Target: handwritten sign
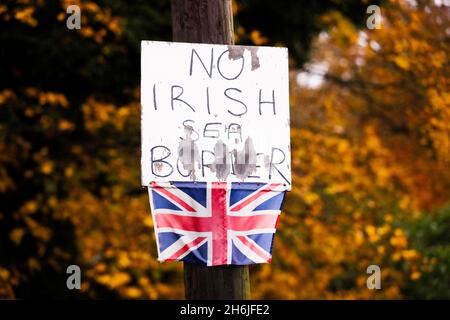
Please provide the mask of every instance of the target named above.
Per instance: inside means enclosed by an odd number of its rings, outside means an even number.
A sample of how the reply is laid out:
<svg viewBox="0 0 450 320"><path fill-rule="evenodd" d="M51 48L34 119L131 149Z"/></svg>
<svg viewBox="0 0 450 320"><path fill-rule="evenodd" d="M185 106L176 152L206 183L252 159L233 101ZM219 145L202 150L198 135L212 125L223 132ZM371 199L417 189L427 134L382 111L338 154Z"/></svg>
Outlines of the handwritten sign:
<svg viewBox="0 0 450 320"><path fill-rule="evenodd" d="M142 112L141 117L142 151L141 156L142 184L147 186L152 182L186 181L215 182L220 181L241 182L282 183L288 191L291 185L291 171L288 72L288 53L286 48L198 44L142 41L141 64L141 98Z"/></svg>

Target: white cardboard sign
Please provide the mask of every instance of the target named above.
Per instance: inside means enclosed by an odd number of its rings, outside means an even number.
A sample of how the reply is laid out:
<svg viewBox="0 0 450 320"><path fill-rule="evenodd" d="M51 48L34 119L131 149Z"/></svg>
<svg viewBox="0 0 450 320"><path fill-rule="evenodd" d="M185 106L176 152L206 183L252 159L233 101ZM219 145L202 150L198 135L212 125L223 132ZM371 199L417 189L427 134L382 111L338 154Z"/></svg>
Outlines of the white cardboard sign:
<svg viewBox="0 0 450 320"><path fill-rule="evenodd" d="M154 182L186 181L213 182L223 181L233 182L282 183L288 191L291 185L291 170L288 71L288 52L286 48L270 47L236 46L148 41L141 41L141 132L142 148L141 153L142 185L147 186Z"/></svg>

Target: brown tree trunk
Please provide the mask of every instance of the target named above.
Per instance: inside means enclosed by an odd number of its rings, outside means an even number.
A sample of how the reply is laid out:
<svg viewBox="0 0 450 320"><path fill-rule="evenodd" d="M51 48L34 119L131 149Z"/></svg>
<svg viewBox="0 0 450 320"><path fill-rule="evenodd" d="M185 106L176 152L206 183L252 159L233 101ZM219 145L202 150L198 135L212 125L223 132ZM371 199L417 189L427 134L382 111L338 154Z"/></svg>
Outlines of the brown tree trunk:
<svg viewBox="0 0 450 320"><path fill-rule="evenodd" d="M196 265L188 263L184 263L184 272L185 294L186 299L195 300L217 299L222 300L241 300L250 299L249 271L248 266L219 266L209 267Z"/></svg>
<svg viewBox="0 0 450 320"><path fill-rule="evenodd" d="M173 40L179 42L201 43L224 44L234 44L233 35L233 25L231 5L231 0L171 0Z"/></svg>
<svg viewBox="0 0 450 320"><path fill-rule="evenodd" d="M226 44L230 45L234 44L233 33L233 20L231 6L231 0L171 0L172 21L173 35L173 41L182 42L199 43ZM186 299L250 299L249 273L248 266L222 266L208 267L184 263L184 273L185 295Z"/></svg>

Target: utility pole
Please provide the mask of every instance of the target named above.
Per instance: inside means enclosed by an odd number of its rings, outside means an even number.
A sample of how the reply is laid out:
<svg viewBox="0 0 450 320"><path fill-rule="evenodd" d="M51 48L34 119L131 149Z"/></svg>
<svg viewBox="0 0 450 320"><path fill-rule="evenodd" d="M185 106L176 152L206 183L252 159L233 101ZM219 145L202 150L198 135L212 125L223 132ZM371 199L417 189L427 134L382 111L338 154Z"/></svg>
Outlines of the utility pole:
<svg viewBox="0 0 450 320"><path fill-rule="evenodd" d="M233 32L233 20L231 4L232 0L171 0L171 5L173 36L173 41L180 42L221 44L234 45ZM184 271L185 298L194 300L207 299L250 299L249 271L248 266L221 266L207 267L184 262Z"/></svg>

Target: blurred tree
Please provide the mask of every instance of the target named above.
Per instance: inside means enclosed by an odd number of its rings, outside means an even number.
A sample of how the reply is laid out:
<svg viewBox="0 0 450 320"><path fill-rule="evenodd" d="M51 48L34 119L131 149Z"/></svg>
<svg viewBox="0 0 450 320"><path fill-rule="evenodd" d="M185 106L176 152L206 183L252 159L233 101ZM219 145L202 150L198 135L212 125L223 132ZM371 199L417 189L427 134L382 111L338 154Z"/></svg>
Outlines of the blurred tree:
<svg viewBox="0 0 450 320"><path fill-rule="evenodd" d="M114 260L116 253L125 262L133 245L123 242L123 254L102 237L108 235L117 240L120 236L114 234L107 222L114 222L116 229L120 227L120 214L139 218L140 234L145 234L145 257L149 259L150 237L149 228L143 222L148 215L146 196L138 184L139 106L136 87L140 78L140 39L169 39L171 31L169 1L135 1L131 4L126 1L7 1L0 4L0 37L2 44L0 51L0 155L0 276L0 295L24 297L35 296L59 297L80 295L65 289L65 266L74 263L81 265L83 272L95 267L100 269L105 259L114 270L110 274L123 282L125 273L117 269ZM90 292L92 296L117 296L116 285L94 274ZM73 4L81 7L81 30L66 29L66 7ZM138 195L140 202L139 213L127 211L136 209L129 197ZM118 206L122 209L118 217L114 217L113 208ZM88 272L82 275L88 285L91 279ZM110 247L114 255L103 257ZM130 297L141 291L131 290ZM156 297L152 287L150 297ZM78 206L69 206L79 200ZM146 264L143 273L150 269ZM128 269L131 263L123 265ZM91 211L85 210L87 204Z"/></svg>
<svg viewBox="0 0 450 320"><path fill-rule="evenodd" d="M425 0L415 7L407 3L392 1L385 9L386 23L380 32L360 32L353 25L365 17L364 1L314 1L302 4L297 1L270 2L241 0L235 5L237 42L260 44L287 44L299 64L305 62L310 40L321 30L312 52L312 64L325 61L328 70L319 88L301 88L296 85L297 70L292 73L292 147L295 190L288 197L275 246L273 264L254 267L254 298L332 298L424 296L411 282L421 279L429 242L415 244L408 226L425 211L433 212L448 200L450 180L448 169L449 142L448 73L448 12ZM23 0L0 3L0 211L0 297L75 297L182 298L181 264L158 264L147 195L140 187L139 140L139 51L141 39L170 40L170 1L54 1ZM383 291L379 293L365 289L365 268L372 263L381 264L383 272ZM82 266L82 293L67 291L65 269L70 263ZM67 30L65 23L67 5L78 4L82 12L81 30ZM447 262L441 254L436 266Z"/></svg>
<svg viewBox="0 0 450 320"><path fill-rule="evenodd" d="M237 0L235 8L237 21L236 30L239 42L260 45L283 45L288 46L290 55L296 62L300 66L308 60L311 45L313 38L326 27L317 17L331 11L337 11L346 17L353 23L358 26L364 26L367 17L366 10L369 5L378 5L384 1L348 0L344 1L340 0L313 0L308 1L286 0L279 1L263 0Z"/></svg>
<svg viewBox="0 0 450 320"><path fill-rule="evenodd" d="M293 190L287 197L276 240L272 266L260 266L253 287L257 298L365 298L448 297L448 242L443 235L448 228L445 214L435 212L449 201L450 180L449 161L450 121L449 78L450 70L449 7L439 6L433 1L421 1L419 5L404 1L391 0L383 9L383 23L380 30L359 30L338 11L321 16L322 23L329 24L328 32L321 33L313 44L312 59L304 68L309 72L292 74L291 89ZM366 285L366 268L372 264L380 265L382 272L382 290L367 290ZM431 233L430 227L443 224L435 232L436 238L421 237L419 232ZM440 277L443 284L434 287ZM415 225L418 230L410 229L409 224ZM423 273L430 267L431 274Z"/></svg>
<svg viewBox="0 0 450 320"><path fill-rule="evenodd" d="M419 281L414 281L408 282L402 291L405 296L412 299L450 299L450 263L450 207L446 206L439 210L435 215L427 213L420 218L406 226L410 233L413 240L413 244L424 256L424 262L420 269L415 271L414 276Z"/></svg>

